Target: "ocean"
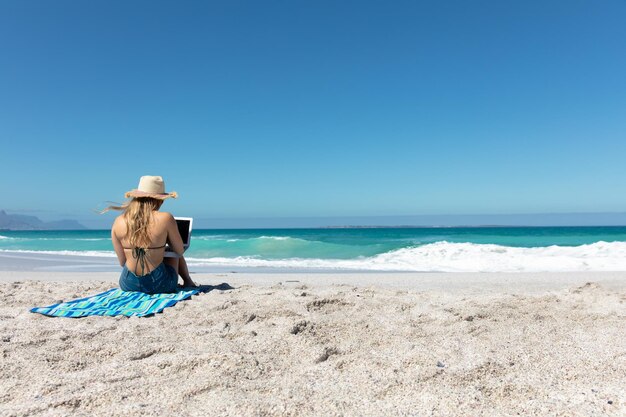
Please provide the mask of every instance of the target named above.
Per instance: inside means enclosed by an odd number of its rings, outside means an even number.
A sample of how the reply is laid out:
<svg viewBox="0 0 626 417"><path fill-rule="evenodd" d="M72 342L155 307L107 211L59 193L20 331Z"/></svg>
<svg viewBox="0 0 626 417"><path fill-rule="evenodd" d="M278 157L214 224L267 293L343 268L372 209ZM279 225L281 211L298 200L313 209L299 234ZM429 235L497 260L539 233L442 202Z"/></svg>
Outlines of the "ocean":
<svg viewBox="0 0 626 417"><path fill-rule="evenodd" d="M475 272L556 271L613 271L626 270L626 227L470 227L466 228L353 228L193 230L191 246L185 255L190 266L200 271L225 268L252 270L263 269L326 271L390 271ZM83 230L79 231L0 231L0 252L42 253L63 256L69 255L114 257L108 230Z"/></svg>

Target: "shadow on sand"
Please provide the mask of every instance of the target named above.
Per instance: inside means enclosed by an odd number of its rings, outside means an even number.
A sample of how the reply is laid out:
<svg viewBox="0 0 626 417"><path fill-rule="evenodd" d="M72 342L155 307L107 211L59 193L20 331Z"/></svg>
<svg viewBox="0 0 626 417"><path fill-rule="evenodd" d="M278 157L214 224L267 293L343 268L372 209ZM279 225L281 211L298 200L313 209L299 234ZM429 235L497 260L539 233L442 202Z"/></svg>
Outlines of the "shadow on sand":
<svg viewBox="0 0 626 417"><path fill-rule="evenodd" d="M200 285L197 287L179 287L179 291L184 290L197 290L202 294L210 292L214 290L224 291L236 289L229 284L227 283L220 283L222 284L214 285Z"/></svg>

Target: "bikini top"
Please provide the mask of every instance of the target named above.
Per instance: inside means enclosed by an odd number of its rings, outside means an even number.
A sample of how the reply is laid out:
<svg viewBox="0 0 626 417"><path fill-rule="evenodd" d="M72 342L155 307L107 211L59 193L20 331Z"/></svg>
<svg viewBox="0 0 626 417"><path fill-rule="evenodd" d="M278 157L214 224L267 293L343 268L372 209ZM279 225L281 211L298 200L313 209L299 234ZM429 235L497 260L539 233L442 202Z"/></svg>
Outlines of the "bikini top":
<svg viewBox="0 0 626 417"><path fill-rule="evenodd" d="M137 249L158 249L163 248L167 245L165 243L164 245L156 247L139 248L135 247L136 248L130 248L124 247L124 249L134 250Z"/></svg>
<svg viewBox="0 0 626 417"><path fill-rule="evenodd" d="M137 260L137 264L141 265L141 276L146 275L144 274L146 267L147 263L146 258L147 254L147 250L164 248L166 245L155 247L149 247L145 248L139 247L128 248L124 247L126 249L132 250L132 257ZM137 271L137 267L135 267L135 276Z"/></svg>

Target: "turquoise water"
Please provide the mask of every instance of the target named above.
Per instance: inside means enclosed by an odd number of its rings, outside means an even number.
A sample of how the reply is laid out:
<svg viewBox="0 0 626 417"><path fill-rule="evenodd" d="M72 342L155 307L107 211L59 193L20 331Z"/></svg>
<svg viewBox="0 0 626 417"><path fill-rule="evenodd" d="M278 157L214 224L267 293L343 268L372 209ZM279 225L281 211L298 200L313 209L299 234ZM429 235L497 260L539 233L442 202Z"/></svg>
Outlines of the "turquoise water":
<svg viewBox="0 0 626 417"><path fill-rule="evenodd" d="M191 248L185 256L198 265L219 265L398 270L483 270L492 268L523 270L529 264L531 269L543 264L546 270L558 269L560 264L566 269L588 269L593 267L602 269L621 268L626 244L626 227L492 227L477 228L358 228L312 229L212 230L193 230ZM59 254L100 255L113 256L109 230L88 230L84 231L0 231L0 251L45 251Z"/></svg>
<svg viewBox="0 0 626 417"><path fill-rule="evenodd" d="M348 228L326 229L193 230L192 243L187 255L195 257L219 257L258 256L265 259L306 258L348 259L360 256L371 256L399 249L443 241L461 243L490 244L514 247L544 247L552 245L565 246L575 246L603 241L607 242L626 241L626 227L538 227L528 228L520 227L510 228L499 227L495 228ZM0 231L0 249L10 250L55 251L112 251L109 230L82 230L78 231Z"/></svg>

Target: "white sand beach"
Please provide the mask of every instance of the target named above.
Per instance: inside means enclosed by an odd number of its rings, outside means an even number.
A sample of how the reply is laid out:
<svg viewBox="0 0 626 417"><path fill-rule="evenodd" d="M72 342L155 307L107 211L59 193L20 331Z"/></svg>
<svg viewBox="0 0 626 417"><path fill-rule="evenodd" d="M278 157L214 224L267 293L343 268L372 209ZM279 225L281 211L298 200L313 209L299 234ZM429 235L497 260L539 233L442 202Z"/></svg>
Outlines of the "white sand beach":
<svg viewBox="0 0 626 417"><path fill-rule="evenodd" d="M0 369L0 416L66 415L209 415L370 416L393 415L430 416L577 415L583 416L622 415L626 414L626 273L444 274L376 274L194 274L200 284L228 283L235 289L198 295L150 318L91 317L78 319L50 318L28 312L29 308L97 293L116 286L116 272L53 272L47 271L0 271L0 330L2 354Z"/></svg>

